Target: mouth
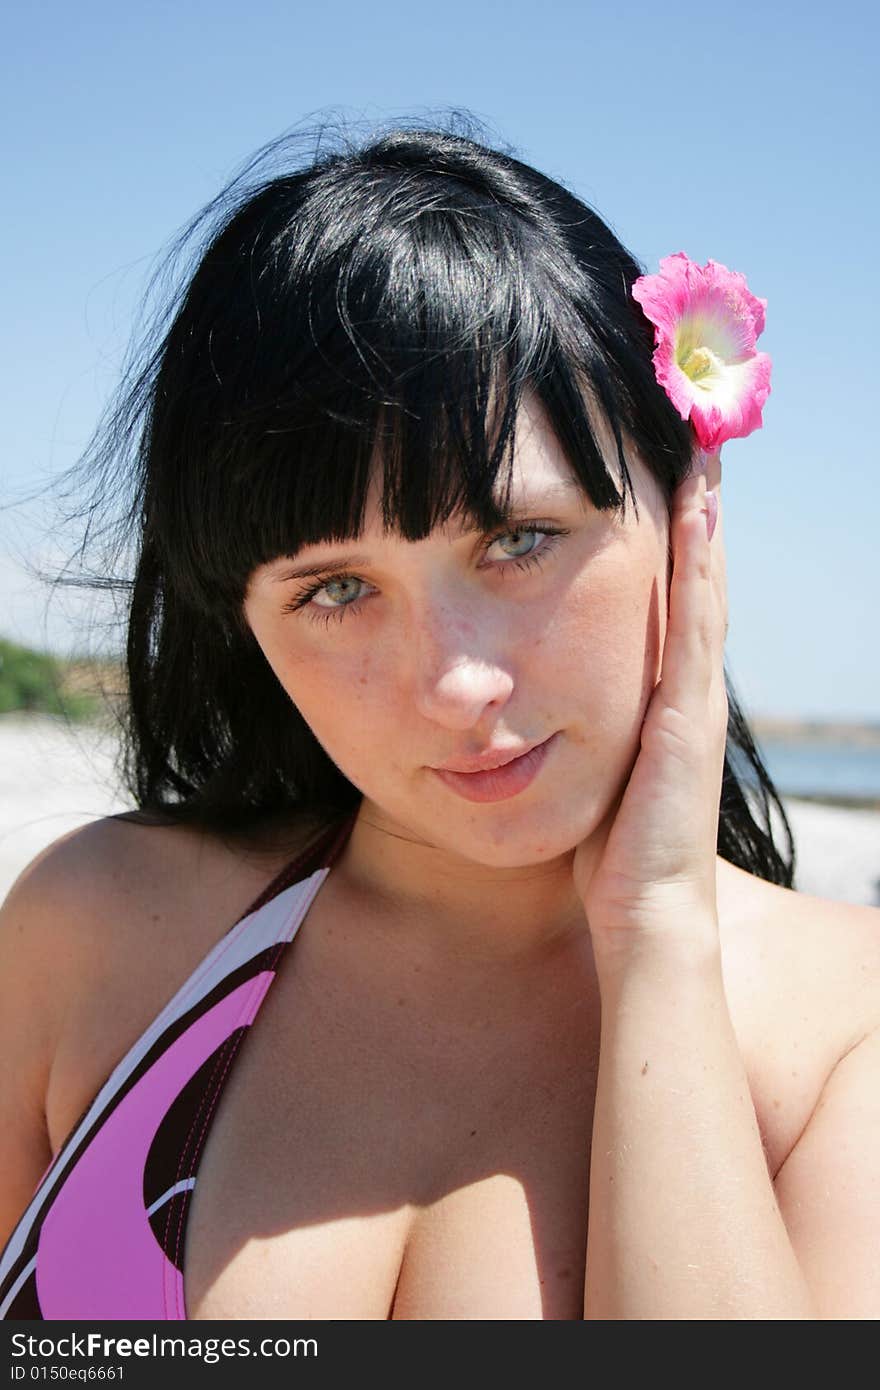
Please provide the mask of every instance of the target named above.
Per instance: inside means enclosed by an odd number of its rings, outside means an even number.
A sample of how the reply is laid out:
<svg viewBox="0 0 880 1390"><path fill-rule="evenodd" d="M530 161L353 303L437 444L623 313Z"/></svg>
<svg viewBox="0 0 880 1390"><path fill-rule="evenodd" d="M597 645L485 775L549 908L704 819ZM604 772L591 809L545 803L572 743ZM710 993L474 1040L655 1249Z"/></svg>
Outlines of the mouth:
<svg viewBox="0 0 880 1390"><path fill-rule="evenodd" d="M559 738L558 731L539 744L526 747L522 752L513 754L504 761L472 771L462 771L447 767L431 768L432 774L451 790L471 802L494 802L510 798L525 790L537 776ZM489 761L494 755L486 754L483 761Z"/></svg>
<svg viewBox="0 0 880 1390"><path fill-rule="evenodd" d="M446 771L469 775L498 769L526 755L547 740L528 744L501 746L488 750L482 754L471 757L464 756L458 759L451 759L442 765L435 765L433 770Z"/></svg>

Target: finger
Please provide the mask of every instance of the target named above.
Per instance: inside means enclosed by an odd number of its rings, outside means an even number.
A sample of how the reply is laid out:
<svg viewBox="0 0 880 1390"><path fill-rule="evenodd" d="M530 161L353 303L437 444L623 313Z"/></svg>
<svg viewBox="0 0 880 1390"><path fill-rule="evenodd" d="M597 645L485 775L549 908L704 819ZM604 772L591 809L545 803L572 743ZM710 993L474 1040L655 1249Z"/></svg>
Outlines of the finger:
<svg viewBox="0 0 880 1390"><path fill-rule="evenodd" d="M705 495L707 478L702 472L695 472L686 477L674 494L670 519L673 565L666 634L661 669L661 679L664 703L672 707L689 719L698 719L704 714L717 657L718 614L712 586L710 543L707 536Z"/></svg>
<svg viewBox="0 0 880 1390"><path fill-rule="evenodd" d="M706 479L708 489L718 493L721 483L721 454L719 449L704 454Z"/></svg>
<svg viewBox="0 0 880 1390"><path fill-rule="evenodd" d="M721 449L705 456L705 470L708 489L714 493L717 506L717 517L710 548L710 565L712 576L712 586L716 601L721 633L722 647L726 638L728 627L728 605L726 551L724 533L722 497L721 493L722 471Z"/></svg>
<svg viewBox="0 0 880 1390"><path fill-rule="evenodd" d="M722 471L721 447L711 452L696 449L693 465L695 470L701 470L705 473L707 489L714 494L716 506L716 519L711 540L710 556L713 596L716 604L721 635L722 648L726 638L728 627L728 611L726 558L721 491Z"/></svg>

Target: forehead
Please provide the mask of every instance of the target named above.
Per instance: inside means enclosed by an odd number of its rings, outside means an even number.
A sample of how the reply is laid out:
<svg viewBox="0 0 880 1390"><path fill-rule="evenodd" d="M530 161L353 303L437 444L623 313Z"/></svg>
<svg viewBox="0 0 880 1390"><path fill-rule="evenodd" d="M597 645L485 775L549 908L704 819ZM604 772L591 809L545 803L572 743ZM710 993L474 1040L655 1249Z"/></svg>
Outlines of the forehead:
<svg viewBox="0 0 880 1390"><path fill-rule="evenodd" d="M510 485L507 489L508 465L502 465L492 493L499 507L505 503L508 514L529 512L534 516L575 506L587 511L591 508L590 500L570 466L537 398L521 403L517 416L513 457L510 467ZM396 548L424 548L443 538L451 540L460 534L475 531L474 523L457 513L422 541L409 541L384 526L382 510L383 471L380 457L374 456L365 502L363 530L357 538L352 538L352 548L357 547L360 561L360 552L368 548L371 553ZM285 577L292 560L305 564L329 551L337 552L342 544L349 553L347 542L319 541L299 546L295 553L278 556L263 567L262 573L271 579Z"/></svg>
<svg viewBox="0 0 880 1390"><path fill-rule="evenodd" d="M596 509L573 471L539 398L526 386L518 408L507 508L509 513L553 516L557 510L577 508L585 515ZM412 548L436 543L438 538L455 539L459 534L475 530L471 522L456 514L424 541L409 541L384 528L382 514L382 471L380 457L375 455L365 501L364 526L359 538L347 541L320 540L276 556L254 572L253 579L273 582L287 577L291 565L317 564L327 556L358 549L357 561L365 564L367 549L371 555L397 547ZM629 440L624 437L627 465L641 506L643 498L658 517L662 502L659 487L650 471L638 457ZM619 488L623 481L613 431L601 411L589 408L594 434L607 468ZM505 501L507 462L500 470L493 492L499 505Z"/></svg>
<svg viewBox="0 0 880 1390"><path fill-rule="evenodd" d="M509 509L516 509L546 500L550 503L582 501L585 508L590 506L589 499L572 469L538 398L529 394L522 400L517 414L513 458L509 466L506 457L491 492L499 506L506 501ZM377 460L372 472L367 495L364 519L366 531L377 535L382 532L381 490L382 472ZM457 530L461 519L455 516L448 527L437 527L438 531Z"/></svg>
<svg viewBox="0 0 880 1390"><path fill-rule="evenodd" d="M517 411L513 455L510 471L508 504L511 509L548 497L551 502L579 500L586 512L593 507L589 496L572 468L540 398L529 383L523 387ZM607 468L616 484L621 485L622 478L613 431L603 413L592 403L588 403L588 411L595 439ZM378 533L381 529L381 467L375 466L372 472L365 511L365 529ZM505 459L493 488L493 496L499 504L503 503L508 479L508 464Z"/></svg>

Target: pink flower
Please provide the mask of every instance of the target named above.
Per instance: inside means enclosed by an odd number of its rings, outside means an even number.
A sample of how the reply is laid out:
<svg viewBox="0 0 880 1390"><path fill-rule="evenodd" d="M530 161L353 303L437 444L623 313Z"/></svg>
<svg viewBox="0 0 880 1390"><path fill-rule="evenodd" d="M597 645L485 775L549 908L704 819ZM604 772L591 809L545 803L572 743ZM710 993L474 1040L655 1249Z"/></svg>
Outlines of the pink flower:
<svg viewBox="0 0 880 1390"><path fill-rule="evenodd" d="M728 439L745 436L763 425L761 410L770 392L771 358L756 349L756 339L764 331L766 300L756 298L748 289L744 276L711 259L702 268L680 252L661 259L659 274L638 277L631 293L655 328L654 373L684 420L690 419L701 448L713 453Z"/></svg>

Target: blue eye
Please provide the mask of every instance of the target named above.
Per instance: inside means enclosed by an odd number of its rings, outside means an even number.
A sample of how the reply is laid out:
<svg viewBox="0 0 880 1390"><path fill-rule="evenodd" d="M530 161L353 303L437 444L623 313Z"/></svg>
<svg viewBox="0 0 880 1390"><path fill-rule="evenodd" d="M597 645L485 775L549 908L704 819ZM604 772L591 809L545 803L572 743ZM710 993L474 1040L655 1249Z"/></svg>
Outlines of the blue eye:
<svg viewBox="0 0 880 1390"><path fill-rule="evenodd" d="M356 585L364 582L357 579L353 576L341 576L330 579L313 592L318 593L324 590L329 590L335 586ZM333 607L333 604L325 606ZM351 593L348 598L352 598ZM352 606L343 604L342 606Z"/></svg>
<svg viewBox="0 0 880 1390"><path fill-rule="evenodd" d="M507 532L493 540L492 545L497 544L511 537L515 537L533 539L542 533L536 530L523 527ZM520 554L511 556L512 559L525 559L531 556L533 550L527 550Z"/></svg>
<svg viewBox="0 0 880 1390"><path fill-rule="evenodd" d="M367 582L352 574L330 574L320 578L296 598L282 605L282 613L293 613L305 608L308 620L324 624L342 620L348 611L357 616L365 611L363 597L356 596L348 602L325 604L312 603L317 594L347 585L355 588ZM484 551L500 541L513 537L519 538L518 542L544 535L545 544L509 557L507 562L493 562L489 568L501 574L511 570L523 571L540 567L551 550L568 531L543 523L536 522L521 525L498 533L486 541Z"/></svg>

